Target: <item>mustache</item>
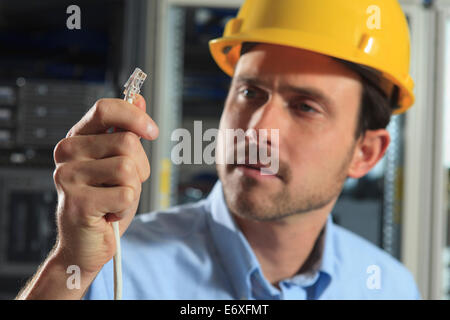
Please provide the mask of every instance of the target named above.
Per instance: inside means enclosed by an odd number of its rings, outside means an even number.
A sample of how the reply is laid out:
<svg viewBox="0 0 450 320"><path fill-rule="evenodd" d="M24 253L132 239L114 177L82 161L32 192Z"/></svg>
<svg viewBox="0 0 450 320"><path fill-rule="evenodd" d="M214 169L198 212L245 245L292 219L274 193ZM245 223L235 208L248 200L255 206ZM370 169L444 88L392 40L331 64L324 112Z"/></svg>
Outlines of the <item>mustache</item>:
<svg viewBox="0 0 450 320"><path fill-rule="evenodd" d="M252 139L246 139L242 141L233 141L233 152L226 152L226 163L232 167L235 167L239 165L245 165L258 168L267 174L274 174L282 180L286 182L290 181L292 176L290 167L287 162L281 159L279 155L279 150L275 150L279 147L273 144L269 141L265 141L261 143ZM230 142L225 147L231 149Z"/></svg>

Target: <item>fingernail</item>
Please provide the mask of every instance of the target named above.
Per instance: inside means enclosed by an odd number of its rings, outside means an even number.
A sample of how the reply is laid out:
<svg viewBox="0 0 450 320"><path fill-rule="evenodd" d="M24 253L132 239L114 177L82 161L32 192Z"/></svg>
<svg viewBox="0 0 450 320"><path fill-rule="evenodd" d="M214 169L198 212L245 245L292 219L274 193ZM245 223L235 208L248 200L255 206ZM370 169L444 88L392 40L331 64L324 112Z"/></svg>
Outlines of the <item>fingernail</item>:
<svg viewBox="0 0 450 320"><path fill-rule="evenodd" d="M153 139L155 131L154 126L152 124L148 124L147 127L147 135L152 139Z"/></svg>

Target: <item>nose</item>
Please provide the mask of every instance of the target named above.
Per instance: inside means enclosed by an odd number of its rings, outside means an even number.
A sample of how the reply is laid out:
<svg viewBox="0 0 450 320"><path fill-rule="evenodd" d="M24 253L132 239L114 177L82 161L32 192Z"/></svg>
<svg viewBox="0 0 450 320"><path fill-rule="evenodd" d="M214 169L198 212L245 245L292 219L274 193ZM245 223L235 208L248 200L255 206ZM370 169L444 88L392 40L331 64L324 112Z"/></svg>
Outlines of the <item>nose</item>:
<svg viewBox="0 0 450 320"><path fill-rule="evenodd" d="M282 130L280 129L287 125L287 120L283 106L283 98L273 95L267 100L264 105L260 106L251 116L248 123L247 129L252 129L257 132L261 129L266 129L269 133L273 129Z"/></svg>
<svg viewBox="0 0 450 320"><path fill-rule="evenodd" d="M280 143L283 139L282 135L283 131L286 134L289 123L289 116L284 105L284 101L281 96L273 95L262 105L253 112L248 122L246 133L246 138L248 143L258 145L258 148L263 148L265 154L269 155L273 153L278 157L280 145Z"/></svg>
<svg viewBox="0 0 450 320"><path fill-rule="evenodd" d="M275 95L270 97L267 101L253 112L248 123L246 134L246 139L248 142L248 153L251 159L252 155L254 159L258 159L261 164L269 166L266 173L267 175L271 172L278 172L279 165L281 129L288 126L289 116L286 112L286 108L284 108L284 100L280 97ZM256 146L257 150L251 148L251 145ZM257 162L250 162L253 164ZM251 153L253 149L253 154Z"/></svg>

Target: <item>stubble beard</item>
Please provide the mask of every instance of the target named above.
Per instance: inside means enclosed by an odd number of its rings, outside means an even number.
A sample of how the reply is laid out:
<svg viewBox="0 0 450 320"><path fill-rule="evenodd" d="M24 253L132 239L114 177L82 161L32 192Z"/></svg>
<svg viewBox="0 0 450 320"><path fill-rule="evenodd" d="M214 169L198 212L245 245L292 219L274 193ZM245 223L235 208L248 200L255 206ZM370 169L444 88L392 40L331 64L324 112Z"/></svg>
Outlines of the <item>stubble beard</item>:
<svg viewBox="0 0 450 320"><path fill-rule="evenodd" d="M343 185L347 177L347 170L353 155L354 145L350 150L335 174L333 179L327 177L327 185L324 185L325 181L316 181L315 186L307 185L302 185L299 188L291 190L290 183L294 180L288 166L280 162L280 169L284 170L283 180L276 183L280 186L276 192L269 188L263 189L255 179L246 176L242 176L237 179L232 178L233 170L237 170L233 165L217 166L218 174L223 186L223 191L226 204L231 212L243 218L259 221L278 221L290 216L309 212L320 209L326 206L337 199L342 190ZM256 196L256 192L261 193Z"/></svg>

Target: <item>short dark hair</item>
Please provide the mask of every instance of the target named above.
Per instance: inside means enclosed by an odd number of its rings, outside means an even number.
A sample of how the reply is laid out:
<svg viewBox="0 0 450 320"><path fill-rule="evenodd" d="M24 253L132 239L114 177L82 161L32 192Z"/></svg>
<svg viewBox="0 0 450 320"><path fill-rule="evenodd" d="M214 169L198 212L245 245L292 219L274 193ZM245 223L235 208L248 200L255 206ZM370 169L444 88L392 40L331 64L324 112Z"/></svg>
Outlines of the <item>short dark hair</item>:
<svg viewBox="0 0 450 320"><path fill-rule="evenodd" d="M397 107L397 103L399 90L397 86L393 86L392 93L388 94L385 89L381 87L382 79L379 72L371 68L343 60L335 58L333 58L355 72L360 76L362 85L362 92L357 125L355 133L355 137L358 138L364 135L367 130L385 129L390 121L391 116L393 112ZM249 51L259 43L245 42L242 45L240 54L242 55Z"/></svg>
<svg viewBox="0 0 450 320"><path fill-rule="evenodd" d="M363 136L367 130L385 129L389 123L394 110L398 108L398 103L399 88L395 85L390 85L391 88L389 93L385 82L382 78L380 72L368 67L339 59L334 59L340 62L359 75L362 85L362 93L359 111L358 122L355 134L356 138Z"/></svg>

